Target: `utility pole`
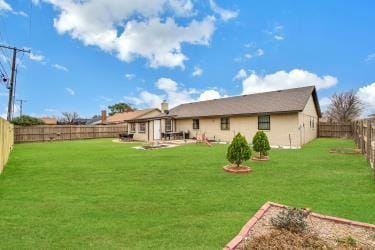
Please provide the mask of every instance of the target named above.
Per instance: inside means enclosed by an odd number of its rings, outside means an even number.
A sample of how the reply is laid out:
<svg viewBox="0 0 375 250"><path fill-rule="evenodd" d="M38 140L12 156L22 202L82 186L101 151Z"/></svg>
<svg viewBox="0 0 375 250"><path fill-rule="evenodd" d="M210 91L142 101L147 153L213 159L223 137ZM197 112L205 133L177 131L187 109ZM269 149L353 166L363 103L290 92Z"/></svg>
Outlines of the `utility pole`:
<svg viewBox="0 0 375 250"><path fill-rule="evenodd" d="M8 108L7 119L9 122L12 118L13 106L14 84L16 67L16 60L17 52L31 53L30 52L30 50L22 49L5 45L0 45L0 48L4 48L6 49L13 50L13 55L11 69L11 75L9 87L9 91Z"/></svg>
<svg viewBox="0 0 375 250"><path fill-rule="evenodd" d="M22 113L23 109L23 103L26 103L27 101L28 100L20 99L15 101L19 102L20 106L20 118L22 116L23 112Z"/></svg>

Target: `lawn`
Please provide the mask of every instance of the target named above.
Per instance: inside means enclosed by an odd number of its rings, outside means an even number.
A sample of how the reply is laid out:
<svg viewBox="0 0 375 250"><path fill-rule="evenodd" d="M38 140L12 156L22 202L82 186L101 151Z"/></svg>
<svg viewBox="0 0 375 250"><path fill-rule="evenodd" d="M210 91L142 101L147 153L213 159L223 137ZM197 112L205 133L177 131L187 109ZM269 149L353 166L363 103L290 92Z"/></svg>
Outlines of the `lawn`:
<svg viewBox="0 0 375 250"><path fill-rule="evenodd" d="M146 248L181 249L220 249L237 233L248 219L267 201L272 201L298 207L308 207L318 212L375 224L375 184L369 167L362 155L341 155L328 153L329 148L339 146L352 147L353 143L349 140L319 139L307 144L300 150L271 150L269 162L247 162L254 169L250 175L235 175L224 172L221 167L226 164L225 156L227 145L216 145L210 148L204 145L189 145L173 148L149 151L141 151L130 148L135 144L117 144L105 139L67 142L41 143L16 145L6 168L0 178L0 248L89 248L106 249L119 248L142 249Z"/></svg>

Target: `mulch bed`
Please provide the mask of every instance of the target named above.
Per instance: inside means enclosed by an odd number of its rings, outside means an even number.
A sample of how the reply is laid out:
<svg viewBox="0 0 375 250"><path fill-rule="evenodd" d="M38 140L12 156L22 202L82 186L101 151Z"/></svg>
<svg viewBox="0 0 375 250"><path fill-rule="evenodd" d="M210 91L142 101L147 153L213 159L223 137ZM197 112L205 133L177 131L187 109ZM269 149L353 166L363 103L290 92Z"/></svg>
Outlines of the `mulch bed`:
<svg viewBox="0 0 375 250"><path fill-rule="evenodd" d="M252 171L252 169L251 168L247 166L243 166L243 165L239 167L238 167L231 165L226 165L228 166L224 166L223 168L226 172L239 174L244 173L248 173Z"/></svg>
<svg viewBox="0 0 375 250"><path fill-rule="evenodd" d="M327 216L315 213L310 213L306 219L307 225L306 233L296 233L283 229L277 229L271 224L270 220L282 211L287 209L287 207L279 204L268 202L253 216L232 241L228 243L224 249L242 249L246 250L251 249L375 249L375 225L347 220L339 218Z"/></svg>

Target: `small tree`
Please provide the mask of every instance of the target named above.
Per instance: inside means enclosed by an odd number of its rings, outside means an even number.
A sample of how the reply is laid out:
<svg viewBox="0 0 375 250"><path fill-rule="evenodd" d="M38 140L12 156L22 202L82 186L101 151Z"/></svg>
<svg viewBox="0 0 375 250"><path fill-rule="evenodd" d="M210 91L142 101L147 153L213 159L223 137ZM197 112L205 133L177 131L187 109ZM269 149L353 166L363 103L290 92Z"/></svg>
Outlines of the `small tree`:
<svg viewBox="0 0 375 250"><path fill-rule="evenodd" d="M268 151L271 149L269 143L267 136L263 131L258 131L253 138L253 147L254 151L259 152L261 158L264 156L268 155Z"/></svg>
<svg viewBox="0 0 375 250"><path fill-rule="evenodd" d="M245 161L250 159L251 155L252 154L251 149L247 142L245 137L238 133L233 139L227 150L227 158L230 163L234 164L238 167L240 167L241 163Z"/></svg>

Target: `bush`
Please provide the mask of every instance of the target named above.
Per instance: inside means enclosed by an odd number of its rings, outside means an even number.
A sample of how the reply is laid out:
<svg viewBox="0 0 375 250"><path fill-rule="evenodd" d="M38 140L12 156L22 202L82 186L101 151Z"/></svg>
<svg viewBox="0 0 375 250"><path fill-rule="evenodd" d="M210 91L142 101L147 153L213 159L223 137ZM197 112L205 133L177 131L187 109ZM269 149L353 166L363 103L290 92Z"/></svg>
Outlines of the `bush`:
<svg viewBox="0 0 375 250"><path fill-rule="evenodd" d="M252 154L251 149L247 142L245 137L238 133L233 139L227 150L227 158L230 163L234 164L238 167L240 167L241 163L245 161L250 159L251 155Z"/></svg>
<svg viewBox="0 0 375 250"><path fill-rule="evenodd" d="M284 210L280 212L277 216L273 217L272 217L270 221L273 226L279 229L285 229L294 233L302 233L307 228L307 224L306 219L309 213L309 211L301 210L303 209L291 208L286 209L288 210Z"/></svg>
<svg viewBox="0 0 375 250"><path fill-rule="evenodd" d="M39 125L43 125L44 123L43 121L37 118L25 115L19 117L17 117L12 120L12 122L14 125L25 126Z"/></svg>
<svg viewBox="0 0 375 250"><path fill-rule="evenodd" d="M269 143L267 136L263 131L258 131L253 138L253 147L254 151L259 152L261 158L268 155L268 151L271 149Z"/></svg>

